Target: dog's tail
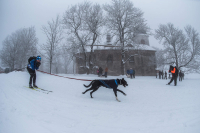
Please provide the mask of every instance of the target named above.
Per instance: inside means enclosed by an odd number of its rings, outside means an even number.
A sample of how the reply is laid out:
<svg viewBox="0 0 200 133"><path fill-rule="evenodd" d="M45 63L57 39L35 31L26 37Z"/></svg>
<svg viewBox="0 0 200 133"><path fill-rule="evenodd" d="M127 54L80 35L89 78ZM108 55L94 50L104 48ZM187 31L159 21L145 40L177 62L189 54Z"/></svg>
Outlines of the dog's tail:
<svg viewBox="0 0 200 133"><path fill-rule="evenodd" d="M88 86L84 84L85 87L87 88L91 86L93 84L94 80L88 85Z"/></svg>

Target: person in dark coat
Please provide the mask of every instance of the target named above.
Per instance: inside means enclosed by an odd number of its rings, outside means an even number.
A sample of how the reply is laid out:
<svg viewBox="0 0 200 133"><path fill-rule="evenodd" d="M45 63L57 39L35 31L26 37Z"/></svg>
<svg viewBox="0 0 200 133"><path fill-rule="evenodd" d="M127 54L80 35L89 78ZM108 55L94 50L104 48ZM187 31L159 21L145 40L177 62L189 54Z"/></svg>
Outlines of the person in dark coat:
<svg viewBox="0 0 200 133"><path fill-rule="evenodd" d="M181 70L180 69L179 76L179 81L182 81L183 77L183 74Z"/></svg>
<svg viewBox="0 0 200 133"><path fill-rule="evenodd" d="M161 79L161 71L159 69L159 79Z"/></svg>
<svg viewBox="0 0 200 133"><path fill-rule="evenodd" d="M168 80L167 79L167 72L165 70L165 74L164 79Z"/></svg>
<svg viewBox="0 0 200 133"><path fill-rule="evenodd" d="M99 77L102 76L103 69L100 67L99 68Z"/></svg>
<svg viewBox="0 0 200 133"><path fill-rule="evenodd" d="M36 71L34 70L38 70L41 63L41 58L42 57L38 56L36 58L31 60L29 64L27 65L27 69L30 75L29 86L29 88L34 88L32 87L38 88L36 84ZM33 87L32 84L32 80L33 82Z"/></svg>
<svg viewBox="0 0 200 133"><path fill-rule="evenodd" d="M177 70L177 68L174 63L172 67L172 65L170 65L169 73L170 71L172 73L172 77L170 81L167 85L171 85L170 84L174 79L174 86L178 85L177 84L178 68Z"/></svg>
<svg viewBox="0 0 200 133"><path fill-rule="evenodd" d="M133 68L133 78L135 78L135 70Z"/></svg>

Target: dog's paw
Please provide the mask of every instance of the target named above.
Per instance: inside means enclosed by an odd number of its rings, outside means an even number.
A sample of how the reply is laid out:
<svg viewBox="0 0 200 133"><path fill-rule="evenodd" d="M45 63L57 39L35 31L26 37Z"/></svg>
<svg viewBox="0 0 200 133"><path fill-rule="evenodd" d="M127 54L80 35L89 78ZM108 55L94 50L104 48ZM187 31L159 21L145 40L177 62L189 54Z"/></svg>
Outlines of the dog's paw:
<svg viewBox="0 0 200 133"><path fill-rule="evenodd" d="M119 103L120 102L122 101L118 100L117 96L116 99Z"/></svg>
<svg viewBox="0 0 200 133"><path fill-rule="evenodd" d="M82 94L85 94L85 92L82 92Z"/></svg>
<svg viewBox="0 0 200 133"><path fill-rule="evenodd" d="M122 102L121 101L117 99L118 102Z"/></svg>
<svg viewBox="0 0 200 133"><path fill-rule="evenodd" d="M123 94L126 96L127 96L127 94Z"/></svg>

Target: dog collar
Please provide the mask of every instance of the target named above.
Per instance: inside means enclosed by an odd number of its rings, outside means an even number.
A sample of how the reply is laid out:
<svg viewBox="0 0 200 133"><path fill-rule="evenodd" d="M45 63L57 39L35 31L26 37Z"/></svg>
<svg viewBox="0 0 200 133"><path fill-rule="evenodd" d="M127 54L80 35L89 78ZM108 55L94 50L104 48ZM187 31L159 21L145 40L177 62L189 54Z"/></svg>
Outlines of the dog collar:
<svg viewBox="0 0 200 133"><path fill-rule="evenodd" d="M116 85L118 85L117 80L115 80Z"/></svg>

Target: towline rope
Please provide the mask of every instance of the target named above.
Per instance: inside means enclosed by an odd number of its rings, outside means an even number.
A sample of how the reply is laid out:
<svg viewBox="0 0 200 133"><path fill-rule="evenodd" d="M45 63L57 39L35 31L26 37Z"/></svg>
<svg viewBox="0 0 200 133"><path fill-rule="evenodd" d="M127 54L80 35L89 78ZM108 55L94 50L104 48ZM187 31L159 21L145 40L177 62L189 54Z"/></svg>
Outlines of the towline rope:
<svg viewBox="0 0 200 133"><path fill-rule="evenodd" d="M84 79L80 79L68 77L61 76L59 75L53 74L39 70L37 70L37 71L51 75L55 76L60 77L71 79L85 81L91 81L93 80Z"/></svg>

